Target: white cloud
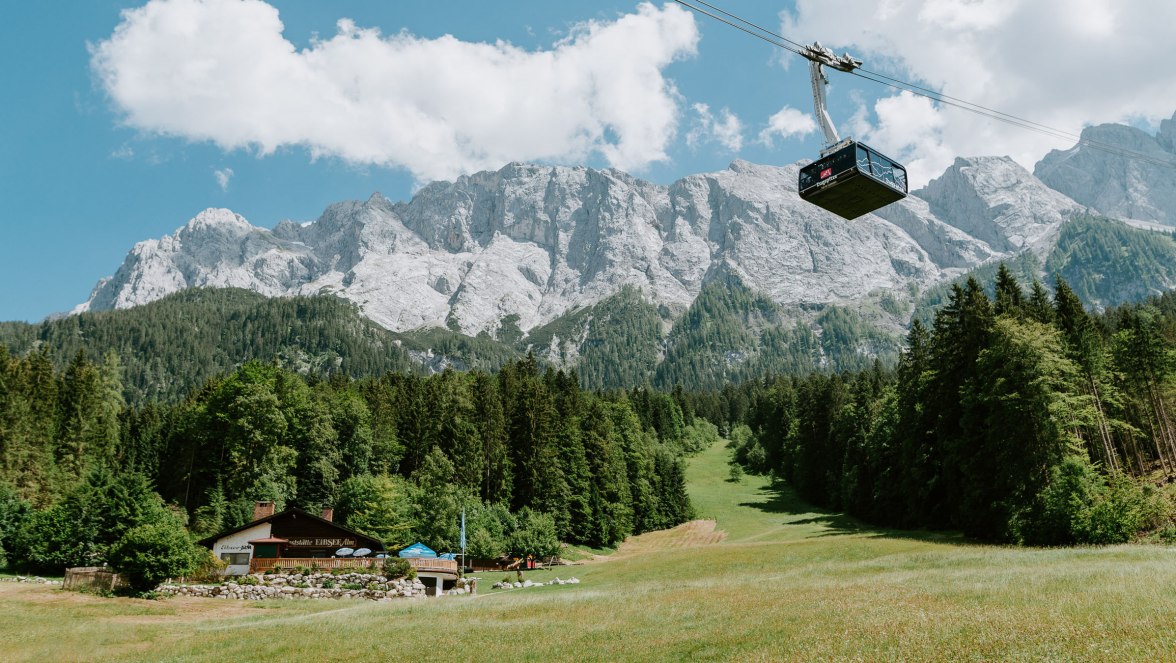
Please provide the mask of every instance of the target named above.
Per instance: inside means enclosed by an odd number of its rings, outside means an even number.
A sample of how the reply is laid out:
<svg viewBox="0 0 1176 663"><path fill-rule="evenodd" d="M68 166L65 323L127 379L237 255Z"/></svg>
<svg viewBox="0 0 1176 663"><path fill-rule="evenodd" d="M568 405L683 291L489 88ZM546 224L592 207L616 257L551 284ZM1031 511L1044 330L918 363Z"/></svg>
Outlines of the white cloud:
<svg viewBox="0 0 1176 663"><path fill-rule="evenodd" d="M231 179L235 172L230 168L226 167L226 168L215 170L213 172L215 180L222 191L227 191Z"/></svg>
<svg viewBox="0 0 1176 663"><path fill-rule="evenodd" d="M686 144L693 149L705 142L716 142L726 149L737 153L743 146L743 126L741 120L727 108L723 108L717 117L711 112L709 106L703 103L695 103L692 107L696 115L692 128L686 135Z"/></svg>
<svg viewBox="0 0 1176 663"><path fill-rule="evenodd" d="M789 106L783 106L781 110L771 116L766 127L758 134L758 142L770 147L776 137L787 138L794 136L804 136L817 130L816 124L811 114L805 113Z"/></svg>
<svg viewBox="0 0 1176 663"><path fill-rule="evenodd" d="M110 156L115 159L126 160L132 159L135 155L134 150L129 144L123 144L111 152Z"/></svg>
<svg viewBox="0 0 1176 663"><path fill-rule="evenodd" d="M659 8L647 2L614 21L585 21L546 51L529 51L504 42L470 43L448 36L428 40L403 32L387 36L340 19L337 34L300 50L284 38L277 9L261 0L153 0L143 7L125 11L112 37L92 47L92 69L128 125L148 132L213 142L225 149L252 148L265 155L283 146L305 146L316 156L335 156L355 163L407 168L420 181L448 178L515 160L582 160L596 153L618 168L636 169L666 158L666 149L677 129L680 96L662 71L671 62L695 54L699 36L692 14L672 4Z"/></svg>
<svg viewBox="0 0 1176 663"><path fill-rule="evenodd" d="M952 96L1074 133L1091 123L1139 121L1153 124L1176 111L1176 68L1151 64L1176 61L1176 40L1171 38L1171 27L1176 24L1176 4L1167 0L1116 1L1112 0L845 0L835 3L818 0L797 0L795 12L782 14L782 34L809 41L818 39L838 52L847 50L866 61L865 67L920 84ZM1030 169L1049 149L1066 149L1072 144L949 107L937 107L915 97L889 96L878 101L872 109L875 116L858 135L883 151L918 164L910 171L916 186L939 174L955 156L1009 155ZM848 110L833 108L834 119L844 118Z"/></svg>

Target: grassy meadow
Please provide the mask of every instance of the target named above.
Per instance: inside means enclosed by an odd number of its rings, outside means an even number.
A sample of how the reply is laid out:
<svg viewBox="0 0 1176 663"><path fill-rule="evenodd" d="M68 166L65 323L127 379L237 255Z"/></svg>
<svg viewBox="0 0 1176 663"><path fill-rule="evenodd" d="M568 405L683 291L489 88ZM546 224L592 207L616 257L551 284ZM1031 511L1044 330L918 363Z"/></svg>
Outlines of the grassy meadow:
<svg viewBox="0 0 1176 663"><path fill-rule="evenodd" d="M0 583L0 660L280 661L299 660L647 661L652 660L1007 660L1176 661L1176 548L1158 546L1052 549L1027 549L971 545L949 535L871 529L841 515L816 511L760 476L728 483L727 450L717 445L692 460L689 477L692 498L702 521L630 539L613 553L576 566L528 574L536 581L576 575L582 584L503 591L487 590L501 575L484 573L480 596L386 603L302 602L247 603L213 599L130 600L97 598L33 585Z"/></svg>

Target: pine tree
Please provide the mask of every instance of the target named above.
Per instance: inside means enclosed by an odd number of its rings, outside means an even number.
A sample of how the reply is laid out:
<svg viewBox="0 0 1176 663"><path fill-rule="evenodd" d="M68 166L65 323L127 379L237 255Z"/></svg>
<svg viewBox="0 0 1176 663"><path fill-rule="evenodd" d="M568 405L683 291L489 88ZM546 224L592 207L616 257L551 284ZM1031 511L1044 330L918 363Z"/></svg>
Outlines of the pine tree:
<svg viewBox="0 0 1176 663"><path fill-rule="evenodd" d="M927 496L932 525L941 527L959 523L963 487L959 469L967 464L966 458L975 453L979 431L971 425L985 419L984 402L966 400L966 389L976 377L976 362L980 352L988 346L993 322L992 304L975 278L969 278L964 286L953 286L949 303L936 316L930 355L930 367L934 377L927 391L927 409L934 422L935 444L943 459L935 490Z"/></svg>
<svg viewBox="0 0 1176 663"><path fill-rule="evenodd" d="M1100 337L1092 320L1066 281L1058 274L1056 281L1053 315L1054 324L1060 329L1066 342L1067 356L1078 365L1084 377L1084 390L1094 402L1092 419L1085 432L1079 429L1078 433L1086 442L1093 457L1100 458L1112 471L1117 471L1122 463L1112 433L1116 423L1111 421L1104 405L1108 391L1104 376L1105 354Z"/></svg>
<svg viewBox="0 0 1176 663"><path fill-rule="evenodd" d="M473 395L474 415L480 439L483 461L483 474L480 487L481 499L489 503L498 502L511 502L513 482L508 449L508 442L504 410L495 379L482 372L476 372L474 376Z"/></svg>
<svg viewBox="0 0 1176 663"><path fill-rule="evenodd" d="M1021 508L1030 503L1047 484L1049 469L1061 462L1072 439L1068 432L1081 414L1082 403L1073 397L1079 390L1079 370L1066 356L1059 333L1038 323L1000 319L994 325L991 343L979 354L976 378L965 387L965 399L973 404L970 414L983 413L983 418L968 422L973 446L958 453L962 483L959 523L967 533L979 537L1006 540L1012 535L1012 521Z"/></svg>
<svg viewBox="0 0 1176 663"><path fill-rule="evenodd" d="M1019 284L1004 262L1000 262L995 282L995 304L994 311L996 315L1020 316L1024 311L1025 304L1023 293Z"/></svg>
<svg viewBox="0 0 1176 663"><path fill-rule="evenodd" d="M1034 279L1030 297L1025 305L1025 310L1031 319L1043 324L1052 324L1055 319L1055 315L1052 303L1048 292L1039 280Z"/></svg>

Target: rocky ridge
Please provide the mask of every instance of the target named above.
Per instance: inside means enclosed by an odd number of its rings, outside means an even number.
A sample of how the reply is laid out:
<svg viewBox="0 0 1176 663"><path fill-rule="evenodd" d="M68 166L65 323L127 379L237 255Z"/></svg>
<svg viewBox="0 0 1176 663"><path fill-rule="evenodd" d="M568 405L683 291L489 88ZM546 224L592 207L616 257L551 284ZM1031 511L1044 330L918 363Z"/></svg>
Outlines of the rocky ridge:
<svg viewBox="0 0 1176 663"><path fill-rule="evenodd" d="M1080 136L1084 142L1064 151L1051 151L1035 166L1034 173L1045 184L1102 214L1114 218L1156 223L1176 227L1176 114L1170 119L1162 121L1155 136L1133 127L1115 124L1106 124L1085 128ZM1116 147L1145 155L1149 160L1133 159L1113 152ZM1097 149L1091 145L1109 146L1112 150Z"/></svg>
<svg viewBox="0 0 1176 663"><path fill-rule="evenodd" d="M801 201L796 193L797 164L777 168L737 161L724 171L689 176L664 187L612 170L517 164L426 186L409 202L394 203L381 196L331 205L314 223L283 222L272 230L256 227L229 210L206 209L170 236L138 243L112 278L102 280L75 312L131 307L192 286L237 286L271 296L333 293L355 302L368 317L394 332L444 326L469 335L499 333L506 319L525 332L634 286L670 320L686 309L708 281L732 276L782 306L808 310L833 304L853 307L881 296L909 304L917 292L974 266L1023 250L1046 251L1062 222L1083 206L1050 189L1008 158L961 159L921 192L851 223Z"/></svg>

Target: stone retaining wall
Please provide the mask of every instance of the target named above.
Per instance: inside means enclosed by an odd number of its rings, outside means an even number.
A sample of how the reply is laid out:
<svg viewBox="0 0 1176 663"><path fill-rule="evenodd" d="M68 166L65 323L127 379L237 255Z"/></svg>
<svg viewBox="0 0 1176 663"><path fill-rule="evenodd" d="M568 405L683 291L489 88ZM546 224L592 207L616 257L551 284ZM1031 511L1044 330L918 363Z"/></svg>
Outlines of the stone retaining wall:
<svg viewBox="0 0 1176 663"><path fill-rule="evenodd" d="M244 576L257 579L260 584L252 585L230 580L218 585L186 585L166 584L159 587L159 593L174 596L192 596L241 600L300 599L320 599L388 601L394 598L416 598L425 596L425 586L420 580L403 578L393 580L382 576L363 573L336 574L271 574ZM343 585L360 585L362 588L343 588Z"/></svg>
<svg viewBox="0 0 1176 663"><path fill-rule="evenodd" d="M0 577L0 582L36 583L39 584L58 585L62 584L62 581L46 579L38 576L29 577L23 576L17 576L13 577Z"/></svg>

